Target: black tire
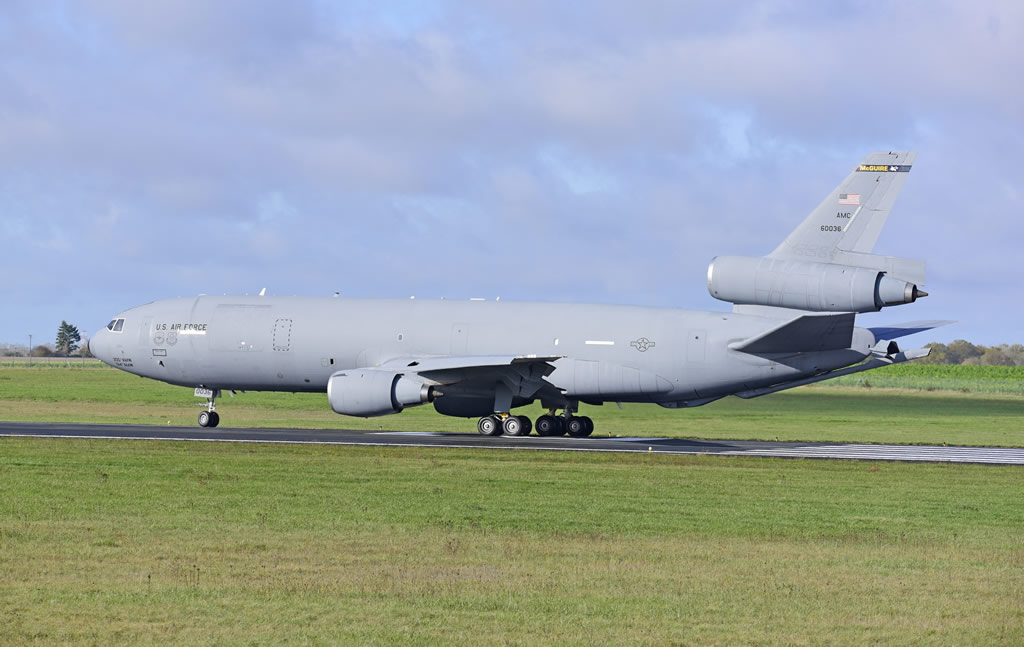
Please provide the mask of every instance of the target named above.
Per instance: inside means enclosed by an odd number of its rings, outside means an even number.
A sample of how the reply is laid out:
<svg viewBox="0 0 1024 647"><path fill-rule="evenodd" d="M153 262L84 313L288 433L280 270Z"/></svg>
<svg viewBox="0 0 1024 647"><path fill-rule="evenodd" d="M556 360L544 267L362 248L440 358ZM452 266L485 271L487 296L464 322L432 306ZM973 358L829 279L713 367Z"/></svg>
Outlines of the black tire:
<svg viewBox="0 0 1024 647"><path fill-rule="evenodd" d="M558 436L562 436L566 435L566 421L564 417L559 416L555 418L557 425L556 432L551 435Z"/></svg>
<svg viewBox="0 0 1024 647"><path fill-rule="evenodd" d="M505 435L510 436L518 436L523 435L524 429L521 419L517 416L508 415L502 422L502 430Z"/></svg>
<svg viewBox="0 0 1024 647"><path fill-rule="evenodd" d="M218 427L220 419L218 412L210 412L210 416L211 420L208 426L211 428Z"/></svg>
<svg viewBox="0 0 1024 647"><path fill-rule="evenodd" d="M201 411L198 416L198 422L199 426L205 428L211 426L212 418L211 412L207 411Z"/></svg>
<svg viewBox="0 0 1024 647"><path fill-rule="evenodd" d="M576 438L588 436L587 426L582 417L573 416L565 421L565 428L569 436Z"/></svg>
<svg viewBox="0 0 1024 647"><path fill-rule="evenodd" d="M484 416L479 419L477 427L479 434L489 436L495 436L502 433L502 426L499 420L494 416Z"/></svg>
<svg viewBox="0 0 1024 647"><path fill-rule="evenodd" d="M584 422L585 426L585 430L584 436L590 436L594 432L595 426L591 418L583 415L580 419Z"/></svg>
<svg viewBox="0 0 1024 647"><path fill-rule="evenodd" d="M523 426L523 431L521 435L528 436L532 432L533 426L531 419L527 416L519 416Z"/></svg>
<svg viewBox="0 0 1024 647"><path fill-rule="evenodd" d="M544 437L557 435L557 431L559 426L556 417L549 415L543 415L538 418L535 426L538 436Z"/></svg>

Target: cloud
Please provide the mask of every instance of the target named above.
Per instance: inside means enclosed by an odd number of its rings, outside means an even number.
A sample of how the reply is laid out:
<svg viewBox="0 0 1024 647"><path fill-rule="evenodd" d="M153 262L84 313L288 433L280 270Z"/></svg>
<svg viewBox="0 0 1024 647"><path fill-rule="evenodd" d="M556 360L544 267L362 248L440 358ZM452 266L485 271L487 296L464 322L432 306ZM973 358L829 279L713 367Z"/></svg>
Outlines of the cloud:
<svg viewBox="0 0 1024 647"><path fill-rule="evenodd" d="M962 334L984 344L1017 340L1022 307L1003 298L1014 291L1016 242L1024 237L1019 217L1024 94L1015 80L1024 76L1024 7L1011 2L950 3L680 2L590 3L574 7L535 1L352 3L294 2L10 2L0 17L0 228L11 252L0 259L0 272L28 277L3 287L4 302L43 331L61 319L101 322L128 304L181 294L255 291L265 285L276 293L449 296L493 296L716 308L703 286L705 265L716 253L767 253L870 149L911 148L922 153L878 248L880 252L929 259L933 279L925 308L940 318L960 318L985 302L1001 306L965 325ZM64 300L51 276L71 271L81 278L80 301ZM20 336L23 325L0 324L0 340Z"/></svg>

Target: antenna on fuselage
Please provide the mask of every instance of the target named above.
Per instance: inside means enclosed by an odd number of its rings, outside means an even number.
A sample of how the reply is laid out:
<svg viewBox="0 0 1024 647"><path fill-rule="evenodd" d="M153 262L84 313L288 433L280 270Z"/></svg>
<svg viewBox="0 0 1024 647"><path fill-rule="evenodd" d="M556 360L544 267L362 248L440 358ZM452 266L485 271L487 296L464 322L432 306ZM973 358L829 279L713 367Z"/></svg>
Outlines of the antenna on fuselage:
<svg viewBox="0 0 1024 647"><path fill-rule="evenodd" d="M263 287L258 294L258 296L262 296L261 297L266 295L266 287Z"/></svg>

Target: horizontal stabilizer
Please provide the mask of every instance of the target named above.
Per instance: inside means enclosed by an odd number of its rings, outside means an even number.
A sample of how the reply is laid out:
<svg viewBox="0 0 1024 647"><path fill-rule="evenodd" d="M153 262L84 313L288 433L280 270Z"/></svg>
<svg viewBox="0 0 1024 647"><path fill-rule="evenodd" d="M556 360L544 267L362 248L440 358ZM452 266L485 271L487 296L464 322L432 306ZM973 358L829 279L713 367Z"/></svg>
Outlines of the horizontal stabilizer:
<svg viewBox="0 0 1024 647"><path fill-rule="evenodd" d="M918 321L899 324L895 324L888 326L868 328L877 340L891 340L955 323L954 321L942 320L931 320L929 321Z"/></svg>
<svg viewBox="0 0 1024 647"><path fill-rule="evenodd" d="M738 397L749 399L805 385L886 366L927 357L931 351L930 347L906 351L891 355L882 356L876 355L864 363L816 375L771 386L735 393Z"/></svg>
<svg viewBox="0 0 1024 647"><path fill-rule="evenodd" d="M815 314L803 315L782 323L766 331L747 339L729 344L730 349L751 354L802 352L816 352L849 348L852 342L855 314L851 313L821 315Z"/></svg>

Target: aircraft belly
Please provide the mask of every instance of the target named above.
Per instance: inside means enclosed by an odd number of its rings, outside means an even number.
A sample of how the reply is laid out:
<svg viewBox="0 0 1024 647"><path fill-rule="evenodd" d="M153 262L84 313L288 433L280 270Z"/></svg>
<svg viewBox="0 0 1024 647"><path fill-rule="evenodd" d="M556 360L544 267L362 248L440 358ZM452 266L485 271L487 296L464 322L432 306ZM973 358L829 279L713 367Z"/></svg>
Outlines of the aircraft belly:
<svg viewBox="0 0 1024 647"><path fill-rule="evenodd" d="M673 388L670 381L653 372L606 361L582 360L560 360L551 380L555 385L566 389L566 395L586 399L622 400L631 401L635 399L649 401L659 394L669 393Z"/></svg>

